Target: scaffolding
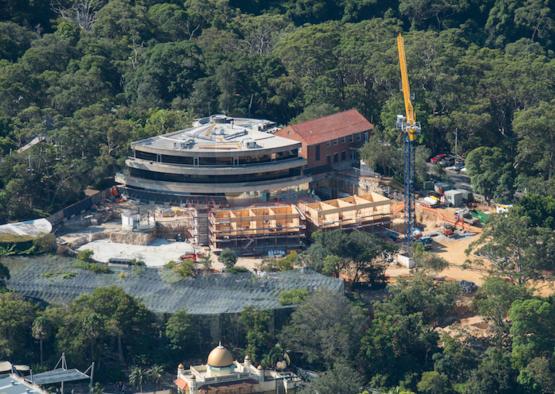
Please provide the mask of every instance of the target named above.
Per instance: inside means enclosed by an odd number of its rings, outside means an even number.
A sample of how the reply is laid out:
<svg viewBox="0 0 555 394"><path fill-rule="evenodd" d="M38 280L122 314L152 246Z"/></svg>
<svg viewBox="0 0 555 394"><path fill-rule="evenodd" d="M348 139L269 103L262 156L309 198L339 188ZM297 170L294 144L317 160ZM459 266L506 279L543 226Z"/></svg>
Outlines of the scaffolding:
<svg viewBox="0 0 555 394"><path fill-rule="evenodd" d="M278 205L276 206L252 207L241 209L223 209L211 211L209 215L209 232L211 249L216 252L229 248L236 250L240 255L261 255L265 254L276 255L303 247L306 227L304 215L293 205Z"/></svg>
<svg viewBox="0 0 555 394"><path fill-rule="evenodd" d="M391 210L392 200L374 192L359 196L355 195L347 197L311 203L307 203L299 202L298 206L300 210L305 216L307 221L310 225L312 230L339 229L359 229L376 226L388 226L391 221L392 214Z"/></svg>

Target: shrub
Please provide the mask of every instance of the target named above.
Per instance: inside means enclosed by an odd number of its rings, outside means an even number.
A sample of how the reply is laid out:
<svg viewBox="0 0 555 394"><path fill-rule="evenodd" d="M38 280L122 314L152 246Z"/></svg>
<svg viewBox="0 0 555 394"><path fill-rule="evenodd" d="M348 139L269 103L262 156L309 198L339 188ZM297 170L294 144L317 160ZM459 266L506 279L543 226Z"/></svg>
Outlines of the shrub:
<svg viewBox="0 0 555 394"><path fill-rule="evenodd" d="M165 264L165 268L172 271L178 275L179 277L184 278L194 276L195 269L193 260L185 260L179 263L172 260Z"/></svg>
<svg viewBox="0 0 555 394"><path fill-rule="evenodd" d="M238 258L236 252L231 249L226 248L222 250L218 258L219 262L221 263L228 269L232 268L236 263Z"/></svg>
<svg viewBox="0 0 555 394"><path fill-rule="evenodd" d="M281 272L286 271L293 270L295 265L298 261L299 257L296 251L291 251L285 256L281 258L267 258L263 260L262 265L262 270L268 272L277 272L277 271Z"/></svg>
<svg viewBox="0 0 555 394"><path fill-rule="evenodd" d="M73 264L74 269L75 268L91 271L97 274L103 273L104 274L108 273L112 273L112 270L106 265L102 263L91 263L79 260Z"/></svg>
<svg viewBox="0 0 555 394"><path fill-rule="evenodd" d="M128 265L133 266L137 266L141 267L146 266L145 262L141 260L136 259L132 259L134 260L129 261Z"/></svg>
<svg viewBox="0 0 555 394"><path fill-rule="evenodd" d="M82 249L84 250L79 250L76 257L77 259L78 260L82 262L90 262L91 259L94 253L92 250L88 249Z"/></svg>
<svg viewBox="0 0 555 394"><path fill-rule="evenodd" d="M190 277L194 276L194 262L191 260L187 259L176 265L172 270L182 278Z"/></svg>
<svg viewBox="0 0 555 394"><path fill-rule="evenodd" d="M226 271L226 272L234 274L239 273L249 272L248 268L235 266L227 270Z"/></svg>
<svg viewBox="0 0 555 394"><path fill-rule="evenodd" d="M54 234L50 233L44 236L33 241L33 246L36 253L47 253L52 252L56 250L56 238Z"/></svg>
<svg viewBox="0 0 555 394"><path fill-rule="evenodd" d="M279 293L279 301L281 305L294 305L302 303L310 293L307 289L292 289L290 290L285 290Z"/></svg>
<svg viewBox="0 0 555 394"><path fill-rule="evenodd" d="M173 260L171 260L167 262L164 266L165 268L173 270L177 265L177 262Z"/></svg>

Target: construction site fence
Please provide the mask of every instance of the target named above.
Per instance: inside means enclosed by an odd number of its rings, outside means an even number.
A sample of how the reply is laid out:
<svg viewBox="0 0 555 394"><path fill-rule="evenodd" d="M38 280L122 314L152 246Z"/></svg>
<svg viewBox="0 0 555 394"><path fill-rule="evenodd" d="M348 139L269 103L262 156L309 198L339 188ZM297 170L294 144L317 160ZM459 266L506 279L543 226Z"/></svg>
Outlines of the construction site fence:
<svg viewBox="0 0 555 394"><path fill-rule="evenodd" d="M62 209L46 218L51 223L53 227L59 226L65 219L69 219L73 216L81 214L86 211L91 209L92 206L98 204L110 196L111 188L107 188L83 199Z"/></svg>

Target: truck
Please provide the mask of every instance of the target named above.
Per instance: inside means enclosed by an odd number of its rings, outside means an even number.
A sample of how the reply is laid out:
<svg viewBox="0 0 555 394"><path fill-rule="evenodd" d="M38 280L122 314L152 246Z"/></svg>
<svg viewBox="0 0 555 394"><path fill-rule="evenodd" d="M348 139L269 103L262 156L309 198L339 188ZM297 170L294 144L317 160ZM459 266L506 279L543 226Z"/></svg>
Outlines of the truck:
<svg viewBox="0 0 555 394"><path fill-rule="evenodd" d="M420 243L426 251L431 250L432 248L433 239L431 237L427 236L424 236L415 241L416 244Z"/></svg>

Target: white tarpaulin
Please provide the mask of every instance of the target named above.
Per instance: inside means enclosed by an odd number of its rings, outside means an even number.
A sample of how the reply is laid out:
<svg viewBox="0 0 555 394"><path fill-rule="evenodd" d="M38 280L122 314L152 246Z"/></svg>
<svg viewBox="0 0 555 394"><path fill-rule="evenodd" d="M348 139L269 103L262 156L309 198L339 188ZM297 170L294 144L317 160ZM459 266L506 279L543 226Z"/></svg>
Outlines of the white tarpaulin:
<svg viewBox="0 0 555 394"><path fill-rule="evenodd" d="M35 219L37 220L32 220L2 225L0 225L0 242L22 242L32 240L44 236L52 231L52 224L46 219Z"/></svg>

